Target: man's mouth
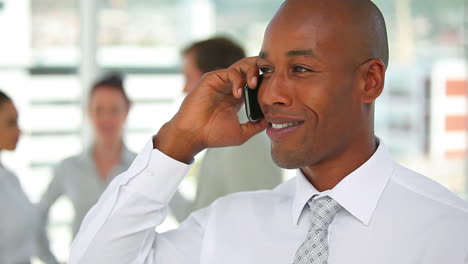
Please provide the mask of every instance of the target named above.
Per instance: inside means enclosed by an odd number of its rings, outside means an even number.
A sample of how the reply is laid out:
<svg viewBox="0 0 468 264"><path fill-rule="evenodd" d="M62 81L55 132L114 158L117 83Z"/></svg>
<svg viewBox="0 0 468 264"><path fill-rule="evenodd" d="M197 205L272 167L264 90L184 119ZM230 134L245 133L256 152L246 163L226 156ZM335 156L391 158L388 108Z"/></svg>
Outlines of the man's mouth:
<svg viewBox="0 0 468 264"><path fill-rule="evenodd" d="M287 128L290 127L299 125L303 123L305 121L297 121L299 122L282 123L270 123L272 128L277 129Z"/></svg>

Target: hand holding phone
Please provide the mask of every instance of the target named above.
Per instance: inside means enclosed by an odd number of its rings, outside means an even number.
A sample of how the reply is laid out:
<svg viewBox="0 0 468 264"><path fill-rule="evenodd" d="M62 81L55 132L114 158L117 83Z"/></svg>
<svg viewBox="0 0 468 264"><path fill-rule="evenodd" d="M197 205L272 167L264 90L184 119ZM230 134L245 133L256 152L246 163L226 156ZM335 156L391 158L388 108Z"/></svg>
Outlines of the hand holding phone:
<svg viewBox="0 0 468 264"><path fill-rule="evenodd" d="M244 98L246 111L248 119L253 122L257 122L259 119L263 118L263 113L258 102L258 94L259 88L263 79L263 75L259 75L258 78L257 85L255 89L250 89L246 83L243 88L244 92Z"/></svg>

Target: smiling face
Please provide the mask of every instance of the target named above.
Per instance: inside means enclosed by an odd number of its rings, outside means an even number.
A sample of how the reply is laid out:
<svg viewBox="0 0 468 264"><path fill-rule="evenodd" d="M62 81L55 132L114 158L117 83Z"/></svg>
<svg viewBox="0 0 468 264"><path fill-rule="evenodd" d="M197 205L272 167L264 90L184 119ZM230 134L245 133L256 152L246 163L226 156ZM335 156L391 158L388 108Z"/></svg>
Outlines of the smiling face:
<svg viewBox="0 0 468 264"><path fill-rule="evenodd" d="M18 125L18 113L13 103L9 100L2 103L0 107L0 150L15 150L20 136L21 132Z"/></svg>
<svg viewBox="0 0 468 264"><path fill-rule="evenodd" d="M372 108L369 103L363 103L362 98L363 77L359 67L369 59L365 49L361 52L355 49L359 43L354 31L349 27L346 12L330 3L335 1L299 1L289 0L280 10L267 28L257 65L265 76L259 91L259 101L269 125L267 133L271 140L273 160L282 168L300 168L317 165L332 160L339 160L344 155L359 151L359 145L373 135L372 118Z"/></svg>

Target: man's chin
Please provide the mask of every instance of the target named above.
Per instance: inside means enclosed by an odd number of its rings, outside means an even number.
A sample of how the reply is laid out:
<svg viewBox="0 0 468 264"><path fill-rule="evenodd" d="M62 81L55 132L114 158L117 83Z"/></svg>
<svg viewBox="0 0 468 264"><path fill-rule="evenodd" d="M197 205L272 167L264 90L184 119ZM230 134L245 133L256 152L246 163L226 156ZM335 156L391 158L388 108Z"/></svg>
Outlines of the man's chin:
<svg viewBox="0 0 468 264"><path fill-rule="evenodd" d="M306 166L305 164L304 157L300 155L296 152L287 152L289 153L282 152L281 154L276 152L272 150L271 154L273 162L279 167L280 167L284 169L297 169Z"/></svg>

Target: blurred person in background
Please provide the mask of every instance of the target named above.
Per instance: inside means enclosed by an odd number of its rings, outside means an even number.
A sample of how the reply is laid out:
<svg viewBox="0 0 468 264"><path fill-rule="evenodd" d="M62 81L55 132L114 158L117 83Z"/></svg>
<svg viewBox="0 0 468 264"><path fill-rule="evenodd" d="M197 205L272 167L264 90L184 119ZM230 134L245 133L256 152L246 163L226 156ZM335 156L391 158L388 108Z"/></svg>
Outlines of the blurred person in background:
<svg viewBox="0 0 468 264"><path fill-rule="evenodd" d="M190 201L177 192L171 202L170 207L173 214L178 221L182 222L191 212L207 206L220 197L236 192L266 189L272 189L282 182L282 170L274 164L269 153L269 141L264 133L260 133L241 146L222 148L212 148L208 149L202 161L198 172L196 194L194 201ZM228 38L222 37L216 37L193 43L182 51L183 61L183 72L185 79L184 91L187 95L204 74L211 71L227 68L237 61L245 57L245 53L242 47ZM242 124L248 122L243 106L237 114Z"/></svg>
<svg viewBox="0 0 468 264"><path fill-rule="evenodd" d="M77 233L80 225L87 212L98 200L101 194L114 177L128 168L136 155L128 150L123 141L124 126L131 104L123 85L123 80L120 75L112 73L97 81L92 87L89 95L88 114L94 133L94 142L80 154L68 158L59 163L53 173L53 178L39 204L43 228L40 237L40 249L43 254L50 254L49 241L46 234L46 228L48 221L49 210L59 197L64 196L70 199L75 213L72 225L73 236Z"/></svg>
<svg viewBox="0 0 468 264"><path fill-rule="evenodd" d="M38 228L38 216L36 208L30 201L24 192L16 175L7 169L0 162L0 210L1 214L0 221L0 264L22 264L29 263L36 250L35 238ZM18 125L18 113L12 99L0 90L0 151L6 150L11 151L15 151L21 132Z"/></svg>

